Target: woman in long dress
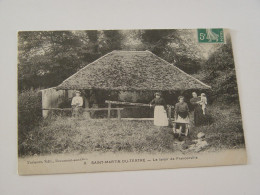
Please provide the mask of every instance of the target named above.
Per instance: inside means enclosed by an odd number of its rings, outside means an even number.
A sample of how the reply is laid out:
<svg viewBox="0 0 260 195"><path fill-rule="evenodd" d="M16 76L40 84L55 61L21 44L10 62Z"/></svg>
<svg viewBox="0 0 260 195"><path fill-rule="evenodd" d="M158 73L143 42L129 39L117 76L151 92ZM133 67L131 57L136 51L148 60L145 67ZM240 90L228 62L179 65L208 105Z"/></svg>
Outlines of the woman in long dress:
<svg viewBox="0 0 260 195"><path fill-rule="evenodd" d="M201 100L201 98L197 96L197 93L195 92L192 93L193 98L190 99L190 103L191 103L194 109L194 124L195 126L199 126L203 124L203 118L204 120L203 111L201 105L199 103Z"/></svg>
<svg viewBox="0 0 260 195"><path fill-rule="evenodd" d="M161 93L157 92L155 94L155 98L150 102L150 106L154 106L154 125L159 126L168 126L168 120L167 116L166 109L167 108L165 100L161 97Z"/></svg>

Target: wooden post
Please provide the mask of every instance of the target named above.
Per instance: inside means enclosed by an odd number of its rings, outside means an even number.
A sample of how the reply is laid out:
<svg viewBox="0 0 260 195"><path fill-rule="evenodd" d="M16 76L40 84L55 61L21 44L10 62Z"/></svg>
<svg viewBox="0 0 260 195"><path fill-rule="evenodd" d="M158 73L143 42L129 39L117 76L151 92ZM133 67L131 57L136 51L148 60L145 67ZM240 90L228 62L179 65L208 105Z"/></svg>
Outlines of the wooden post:
<svg viewBox="0 0 260 195"><path fill-rule="evenodd" d="M168 115L169 125L172 125L171 117L171 113L172 107L170 106L168 106Z"/></svg>
<svg viewBox="0 0 260 195"><path fill-rule="evenodd" d="M65 100L68 100L68 90L65 90Z"/></svg>
<svg viewBox="0 0 260 195"><path fill-rule="evenodd" d="M168 116L170 120L171 118L171 106L169 106L168 109Z"/></svg>
<svg viewBox="0 0 260 195"><path fill-rule="evenodd" d="M108 103L108 118L112 117L111 116L111 103Z"/></svg>
<svg viewBox="0 0 260 195"><path fill-rule="evenodd" d="M118 119L119 120L121 120L121 113L120 109L117 109Z"/></svg>

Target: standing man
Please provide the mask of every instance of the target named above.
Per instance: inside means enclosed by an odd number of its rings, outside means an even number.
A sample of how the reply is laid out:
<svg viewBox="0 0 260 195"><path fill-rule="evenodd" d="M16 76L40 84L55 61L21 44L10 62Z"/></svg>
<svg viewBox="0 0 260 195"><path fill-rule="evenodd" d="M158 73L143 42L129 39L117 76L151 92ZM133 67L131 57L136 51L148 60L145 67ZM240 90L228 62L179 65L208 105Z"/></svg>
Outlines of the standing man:
<svg viewBox="0 0 260 195"><path fill-rule="evenodd" d="M81 115L83 103L83 98L81 97L81 93L80 91L76 91L76 96L73 97L71 104L73 110L72 112L72 116L75 117L79 117L80 113Z"/></svg>

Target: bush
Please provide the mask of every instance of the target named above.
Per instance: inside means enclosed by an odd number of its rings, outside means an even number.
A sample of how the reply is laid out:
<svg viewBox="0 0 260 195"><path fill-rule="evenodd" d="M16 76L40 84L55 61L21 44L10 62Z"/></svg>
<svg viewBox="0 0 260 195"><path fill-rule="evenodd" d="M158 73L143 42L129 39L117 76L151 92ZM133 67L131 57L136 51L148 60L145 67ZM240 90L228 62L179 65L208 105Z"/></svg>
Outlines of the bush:
<svg viewBox="0 0 260 195"><path fill-rule="evenodd" d="M215 104L208 108L208 113L214 120L212 124L196 127L192 127L192 136L191 134L192 139L197 139L197 133L202 132L206 134L206 139L209 145L211 151L215 151L225 149L245 148L245 143L241 116L240 109L239 105Z"/></svg>
<svg viewBox="0 0 260 195"><path fill-rule="evenodd" d="M27 135L34 127L38 125L42 115L41 108L41 94L39 90L35 90L31 89L32 90L26 90L18 93L18 142L19 146L18 151L20 153L24 152L23 151L21 144L27 136Z"/></svg>

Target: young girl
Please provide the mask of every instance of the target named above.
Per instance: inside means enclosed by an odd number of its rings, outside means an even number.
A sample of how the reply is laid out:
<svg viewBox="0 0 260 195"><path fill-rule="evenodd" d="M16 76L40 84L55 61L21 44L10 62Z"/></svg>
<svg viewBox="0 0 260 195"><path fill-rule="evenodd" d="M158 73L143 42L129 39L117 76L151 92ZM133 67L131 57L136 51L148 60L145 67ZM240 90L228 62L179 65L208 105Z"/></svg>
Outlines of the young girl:
<svg viewBox="0 0 260 195"><path fill-rule="evenodd" d="M198 102L202 107L203 113L205 116L205 112L207 103L207 99L205 93L201 93L201 94L200 98L202 99Z"/></svg>
<svg viewBox="0 0 260 195"><path fill-rule="evenodd" d="M184 98L183 96L179 96L178 99L179 102L175 104L175 124L176 124L173 130L175 134L177 131L180 135L181 134L183 133L184 130L184 134L186 137L188 134L188 129L187 129L189 122L189 109L187 104L184 100Z"/></svg>
<svg viewBox="0 0 260 195"><path fill-rule="evenodd" d="M198 139L192 141L193 144L188 148L191 151L199 152L204 149L208 146L208 144L205 138L205 134L201 132L197 134L197 137Z"/></svg>

